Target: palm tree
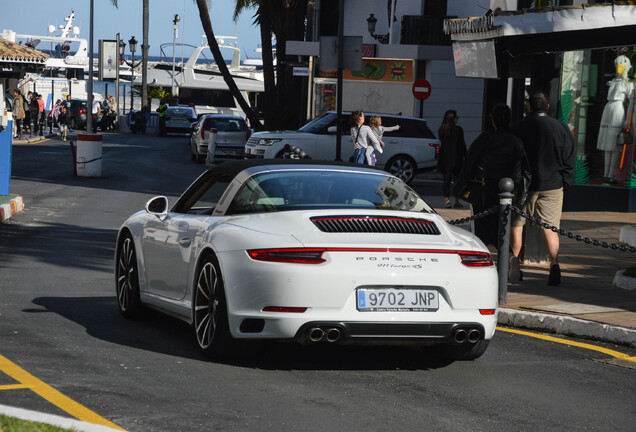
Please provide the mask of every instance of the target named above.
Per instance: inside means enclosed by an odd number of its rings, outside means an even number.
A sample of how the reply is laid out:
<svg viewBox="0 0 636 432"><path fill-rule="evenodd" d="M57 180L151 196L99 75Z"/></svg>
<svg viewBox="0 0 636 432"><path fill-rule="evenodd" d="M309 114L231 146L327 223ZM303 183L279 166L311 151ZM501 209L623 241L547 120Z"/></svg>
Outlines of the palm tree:
<svg viewBox="0 0 636 432"><path fill-rule="evenodd" d="M304 36L307 0L236 0L234 17L235 21L238 16L245 8L256 8L254 24L260 24L265 85L265 117L269 127L280 128L295 128L300 120L299 115L303 110L301 105L303 97L300 81L292 77L292 68L286 65L286 61L295 60L285 58L286 40L302 40ZM271 40L272 31L276 35L278 64L276 70L276 79L274 84L274 73Z"/></svg>
<svg viewBox="0 0 636 432"><path fill-rule="evenodd" d="M278 34L282 26L282 17L284 10L280 1L264 0L236 0L235 8L233 19L236 22L239 16L245 9L252 8L256 8L253 25L259 25L261 37L262 56L265 92L264 93L264 111L265 122L268 128L276 128L277 113L276 83L274 71L272 37L272 33Z"/></svg>
<svg viewBox="0 0 636 432"><path fill-rule="evenodd" d="M256 114L251 108L239 90L223 58L217 41L214 34L209 14L207 0L195 0L198 8L202 25L206 35L209 46L215 61L231 93L238 103L241 108L248 118L252 126L256 129L260 129L262 125L258 119Z"/></svg>

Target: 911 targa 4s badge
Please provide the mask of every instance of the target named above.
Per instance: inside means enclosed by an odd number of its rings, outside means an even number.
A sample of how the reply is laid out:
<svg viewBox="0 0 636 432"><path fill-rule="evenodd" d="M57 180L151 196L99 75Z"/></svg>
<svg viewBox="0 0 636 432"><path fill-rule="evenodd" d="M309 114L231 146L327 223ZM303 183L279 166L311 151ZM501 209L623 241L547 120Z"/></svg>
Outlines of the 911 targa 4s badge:
<svg viewBox="0 0 636 432"><path fill-rule="evenodd" d="M155 197L122 224L117 239L115 261L116 293L120 312L126 317L137 317L144 304L191 323L199 350L211 356L234 355L248 340L291 340L301 343L395 342L437 346L451 359L475 359L483 354L495 332L497 305L497 274L489 250L471 233L450 225L405 183L384 171L358 165L300 160L247 160L222 163L203 173L170 208L166 197Z"/></svg>

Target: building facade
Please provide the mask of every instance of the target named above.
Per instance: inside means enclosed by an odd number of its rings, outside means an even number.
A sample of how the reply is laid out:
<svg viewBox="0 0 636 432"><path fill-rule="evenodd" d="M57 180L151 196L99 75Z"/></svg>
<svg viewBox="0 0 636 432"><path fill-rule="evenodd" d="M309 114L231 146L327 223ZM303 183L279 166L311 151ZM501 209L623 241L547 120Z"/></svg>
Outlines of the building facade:
<svg viewBox="0 0 636 432"><path fill-rule="evenodd" d="M473 76L485 79L484 111L496 103L506 101L513 109L513 116L518 120L526 114L528 96L535 91L545 91L551 101L550 115L567 124L573 135L577 146L577 160L575 170L575 183L566 194L565 209L573 210L636 211L636 152L633 145L632 106L635 100L634 73L631 63L636 53L633 34L636 29L636 2L611 2L555 1L493 0L489 12L478 17L463 19L450 19L445 22L445 33L451 37L456 60L455 71L457 76Z"/></svg>
<svg viewBox="0 0 636 432"><path fill-rule="evenodd" d="M450 38L443 31L444 20L452 16L465 17L482 13L489 8L489 0L467 2L460 0L344 0L344 36L361 37L363 46L361 70L345 70L343 86L343 111L358 110L418 117L426 119L431 130L436 131L446 110L452 109L457 110L468 144L482 131L483 116L482 112L484 81L455 76ZM322 58L317 60L313 86L310 117L314 117L325 111L336 107L336 69L321 67ZM314 4L317 39L337 36L338 12L338 0L316 0ZM413 96L413 83L419 79L426 79L431 85L430 96L421 102Z"/></svg>

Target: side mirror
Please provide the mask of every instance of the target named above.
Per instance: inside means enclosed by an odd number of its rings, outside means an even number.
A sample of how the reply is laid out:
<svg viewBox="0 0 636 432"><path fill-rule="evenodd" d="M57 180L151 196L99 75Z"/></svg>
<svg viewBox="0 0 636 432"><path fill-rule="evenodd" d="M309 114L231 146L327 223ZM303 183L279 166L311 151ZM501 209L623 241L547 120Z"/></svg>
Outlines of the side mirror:
<svg viewBox="0 0 636 432"><path fill-rule="evenodd" d="M159 196L149 200L146 204L145 209L147 213L157 216L162 222L167 217L168 209L168 199L164 196Z"/></svg>
<svg viewBox="0 0 636 432"><path fill-rule="evenodd" d="M328 126L327 132L330 133L336 133L337 131L337 127L335 126L330 126L329 128Z"/></svg>

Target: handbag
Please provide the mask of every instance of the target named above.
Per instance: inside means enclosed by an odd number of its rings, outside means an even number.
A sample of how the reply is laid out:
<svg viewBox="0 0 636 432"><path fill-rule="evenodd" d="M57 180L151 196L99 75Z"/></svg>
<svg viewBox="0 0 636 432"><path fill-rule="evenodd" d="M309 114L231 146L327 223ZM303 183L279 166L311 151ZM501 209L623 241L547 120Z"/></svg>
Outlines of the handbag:
<svg viewBox="0 0 636 432"><path fill-rule="evenodd" d="M631 145L633 142L633 135L629 132L621 132L617 137L617 145L621 146L622 145Z"/></svg>
<svg viewBox="0 0 636 432"><path fill-rule="evenodd" d="M459 198L475 206L483 207L485 198L485 194L486 182L484 174L484 169L478 165L473 166L473 174L460 191Z"/></svg>

